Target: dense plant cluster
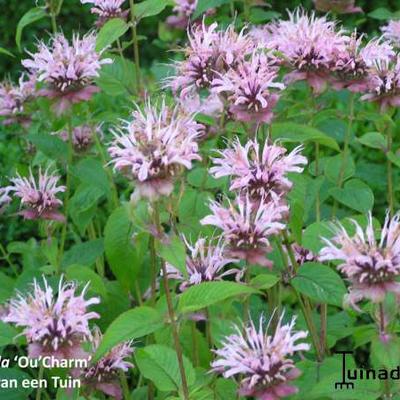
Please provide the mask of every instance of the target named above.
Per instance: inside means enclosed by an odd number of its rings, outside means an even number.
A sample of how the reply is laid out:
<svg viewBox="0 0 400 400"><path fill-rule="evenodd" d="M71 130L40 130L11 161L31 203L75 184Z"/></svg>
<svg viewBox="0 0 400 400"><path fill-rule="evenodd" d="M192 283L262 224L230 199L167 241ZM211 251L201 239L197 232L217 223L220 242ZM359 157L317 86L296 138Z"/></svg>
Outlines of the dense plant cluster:
<svg viewBox="0 0 400 400"><path fill-rule="evenodd" d="M354 0L312 1L312 10L294 2L284 14L269 5L244 0L242 4L219 2L196 0L145 0L136 4L131 0L80 0L81 12L93 15L93 26L86 32L65 33L60 22L64 1L49 0L25 13L17 26L16 41L19 48L26 27L47 18L53 33L43 34L23 54L19 79L7 77L0 83L0 223L0 336L2 360L15 360L0 372L0 393L10 398L165 399L201 400L206 399L391 399L400 396L399 382L390 374L356 384L350 393L336 389L335 382L340 380L342 362L335 351L352 351L347 360L349 368L396 369L400 364L398 313L400 297L400 239L399 184L400 28L399 14L380 7L368 15ZM146 40L138 33L148 18L169 13L159 25L158 44L170 62L149 67L141 57L146 51ZM360 32L356 27L367 17L386 20L375 35ZM50 384L20 388L3 386L8 379L43 379ZM17 359L26 356L37 362L30 368L21 367ZM14 57L11 51L0 47L1 56ZM344 15L359 16L355 19L341 21ZM62 364L48 366L47 358Z"/></svg>

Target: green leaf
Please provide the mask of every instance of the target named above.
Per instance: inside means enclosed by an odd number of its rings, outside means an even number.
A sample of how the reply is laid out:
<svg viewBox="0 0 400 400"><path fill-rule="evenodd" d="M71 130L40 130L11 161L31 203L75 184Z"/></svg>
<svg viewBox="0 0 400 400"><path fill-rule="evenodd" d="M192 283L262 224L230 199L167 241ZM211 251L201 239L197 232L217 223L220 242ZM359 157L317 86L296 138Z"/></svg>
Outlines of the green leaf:
<svg viewBox="0 0 400 400"><path fill-rule="evenodd" d="M36 146L38 150L42 151L46 156L52 159L59 160L64 160L67 158L68 148L67 144L58 137L57 136L44 133L36 134L32 133L28 135L28 139Z"/></svg>
<svg viewBox="0 0 400 400"><path fill-rule="evenodd" d="M369 186L360 180L356 179L353 179L346 182L343 188L332 188L329 193L333 196L332 197L342 204L350 208L358 211L362 213L366 213L372 209L374 202L374 195L372 191Z"/></svg>
<svg viewBox="0 0 400 400"><path fill-rule="evenodd" d="M99 346L93 358L94 363L97 361L115 346L120 343L125 341L139 338L150 334L163 327L164 324L162 315L153 308L142 306L143 307L138 307L123 313L114 320L107 329Z"/></svg>
<svg viewBox="0 0 400 400"><path fill-rule="evenodd" d="M316 142L322 145L333 149L339 151L340 149L336 141L321 131L315 128L305 125L289 122L285 122L283 123L276 123L272 124L272 137L274 140L278 139L282 142L292 142L299 143Z"/></svg>
<svg viewBox="0 0 400 400"><path fill-rule="evenodd" d="M19 50L21 51L21 42L22 32L24 28L30 24L43 18L47 16L47 14L44 8L40 7L30 9L27 13L25 13L19 21L17 27L15 39Z"/></svg>
<svg viewBox="0 0 400 400"><path fill-rule="evenodd" d="M400 341L398 337L391 335L390 339L385 343L377 336L375 331L375 336L371 343L371 357L373 365L378 368L395 369L400 363Z"/></svg>
<svg viewBox="0 0 400 400"><path fill-rule="evenodd" d="M140 263L135 249L133 243L133 225L129 218L129 214L126 207L122 206L113 211L107 221L104 232L105 253L108 262L113 273L125 290L129 290L139 271Z"/></svg>
<svg viewBox="0 0 400 400"><path fill-rule="evenodd" d="M97 85L107 94L113 96L117 96L122 95L127 96L131 95L135 92L136 84L136 78L135 65L131 60L123 59L119 56L113 56L113 63L102 66L100 73L100 77L96 80Z"/></svg>
<svg viewBox="0 0 400 400"><path fill-rule="evenodd" d="M360 142L360 143L368 147L383 150L385 149L387 144L385 138L381 133L377 132L367 132L361 137L356 139Z"/></svg>
<svg viewBox="0 0 400 400"><path fill-rule="evenodd" d="M16 368L0 368L0 382L9 382L14 379L18 380L17 381L17 388L1 388L1 399L14 400L24 400L29 399L33 389L32 387L24 388L22 385L22 381L25 380L32 381L32 377L28 374Z"/></svg>
<svg viewBox="0 0 400 400"><path fill-rule="evenodd" d="M182 384L177 356L175 351L167 346L154 344L139 349L135 352L135 356L136 362L140 371L144 377L151 380L160 391L178 391ZM192 363L183 355L183 362L188 386L192 386L195 381L195 373Z"/></svg>
<svg viewBox="0 0 400 400"><path fill-rule="evenodd" d="M162 12L169 3L168 1L164 0L145 0L141 2L136 4L135 5L135 18L139 20L146 17L153 16L157 15Z"/></svg>
<svg viewBox="0 0 400 400"><path fill-rule="evenodd" d="M399 155L392 152L387 152L386 155L389 160L395 165L400 168L400 157Z"/></svg>
<svg viewBox="0 0 400 400"><path fill-rule="evenodd" d="M199 0L197 4L197 7L195 11L192 16L193 20L204 14L207 10L214 8L216 8L222 5L227 4L231 1L229 0Z"/></svg>
<svg viewBox="0 0 400 400"><path fill-rule="evenodd" d="M14 58L15 56L14 54L7 50L2 47L0 47L0 54L4 54L6 55Z"/></svg>
<svg viewBox="0 0 400 400"><path fill-rule="evenodd" d="M368 16L375 19L383 21L388 20L393 18L393 13L389 10L383 7L380 7L369 13Z"/></svg>
<svg viewBox="0 0 400 400"><path fill-rule="evenodd" d="M110 186L109 182L105 168L101 162L95 159L91 158L85 158L78 163L72 170L72 174L78 178L84 185L95 187L101 190L104 194L108 194L110 191Z"/></svg>
<svg viewBox="0 0 400 400"><path fill-rule="evenodd" d="M219 282L205 282L191 287L184 292L180 297L178 307L179 312L183 313L192 312L202 309L232 297L236 297L242 295L249 295L253 293L258 293L258 291L243 284L227 281L221 281Z"/></svg>
<svg viewBox="0 0 400 400"><path fill-rule="evenodd" d="M18 331L12 326L1 321L0 322L0 347L3 347L14 343L14 338L18 335Z"/></svg>
<svg viewBox="0 0 400 400"><path fill-rule="evenodd" d="M119 18L114 18L107 21L101 28L97 36L96 43L96 51L99 52L107 47L113 43L118 39L129 29L129 25L123 20Z"/></svg>
<svg viewBox="0 0 400 400"><path fill-rule="evenodd" d="M104 249L103 238L97 239L73 245L69 250L65 252L62 262L62 267L67 267L74 264L88 265L89 266L94 264L97 258L103 254Z"/></svg>
<svg viewBox="0 0 400 400"><path fill-rule="evenodd" d="M66 271L66 278L69 280L74 280L80 282L85 285L90 282L89 286L89 290L93 291L93 292L102 296L103 297L107 297L107 291L104 283L101 277L98 275L91 269L85 266L75 264L69 266Z"/></svg>
<svg viewBox="0 0 400 400"><path fill-rule="evenodd" d="M187 276L186 261L186 249L184 244L177 235L169 239L168 243L164 244L158 240L157 245L157 251L160 256L166 261L175 267L185 276Z"/></svg>
<svg viewBox="0 0 400 400"><path fill-rule="evenodd" d="M341 307L343 303L343 298L347 291L345 286L342 280L338 274L328 266L318 263L311 262L313 263L305 263L300 267L296 276L291 282L292 286L299 292L318 302L334 305Z"/></svg>
<svg viewBox="0 0 400 400"><path fill-rule="evenodd" d="M0 272L0 280L2 283L0 286L0 303L2 303L7 300L12 296L14 288L15 283L14 279L10 277L2 272Z"/></svg>
<svg viewBox="0 0 400 400"><path fill-rule="evenodd" d="M252 286L258 290L266 290L274 286L275 286L275 284L279 282L280 278L278 276L270 274L264 274L264 273L258 275L252 279L251 278L250 285Z"/></svg>
<svg viewBox="0 0 400 400"><path fill-rule="evenodd" d="M323 159L321 163L323 167L325 175L329 181L336 184L339 180L340 173L343 166L343 158L342 154L335 155L337 156L330 157ZM343 174L342 181L344 181L348 179L354 175L356 170L354 161L352 157L348 155Z"/></svg>

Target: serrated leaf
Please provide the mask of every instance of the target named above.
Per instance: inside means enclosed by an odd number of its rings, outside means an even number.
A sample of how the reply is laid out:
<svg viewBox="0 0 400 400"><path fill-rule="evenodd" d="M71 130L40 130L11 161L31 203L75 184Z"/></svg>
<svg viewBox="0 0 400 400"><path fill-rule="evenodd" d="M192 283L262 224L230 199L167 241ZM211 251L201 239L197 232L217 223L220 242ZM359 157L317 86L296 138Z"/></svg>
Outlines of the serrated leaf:
<svg viewBox="0 0 400 400"><path fill-rule="evenodd" d="M339 147L335 140L319 130L310 126L289 122L282 123L276 123L272 124L272 137L274 140L278 139L282 142L290 142L299 143L316 142L322 145L333 149L339 151Z"/></svg>
<svg viewBox="0 0 400 400"><path fill-rule="evenodd" d="M80 264L89 266L94 264L98 257L102 255L104 251L104 247L103 238L97 239L73 245L70 249L65 252L62 262L62 267L67 267L74 264Z"/></svg>
<svg viewBox="0 0 400 400"><path fill-rule="evenodd" d="M26 12L19 21L17 27L16 34L15 38L18 49L21 51L21 40L23 29L30 24L43 18L47 16L47 14L44 8L40 7L35 7Z"/></svg>
<svg viewBox="0 0 400 400"><path fill-rule="evenodd" d="M66 160L68 152L68 148L67 144L58 137L57 136L44 133L36 134L32 133L28 135L28 139L37 147L37 149L41 151L48 157L55 160Z"/></svg>
<svg viewBox="0 0 400 400"><path fill-rule="evenodd" d="M177 356L175 351L167 346L155 344L147 346L136 351L135 356L136 362L140 371L144 377L151 380L160 391L178 391L182 385L182 383ZM195 373L192 363L183 355L183 363L188 386L191 386L195 381Z"/></svg>
<svg viewBox="0 0 400 400"><path fill-rule="evenodd" d="M135 17L139 20L143 18L157 15L162 12L169 3L165 0L145 0L141 2L136 4L135 5Z"/></svg>
<svg viewBox="0 0 400 400"><path fill-rule="evenodd" d="M356 179L351 180L346 182L343 188L332 188L329 192L335 200L348 207L358 211L362 213L366 213L372 209L374 202L374 195L372 191L369 186L360 180Z"/></svg>
<svg viewBox="0 0 400 400"><path fill-rule="evenodd" d="M94 363L98 360L116 345L125 341L139 338L150 334L163 327L164 323L162 315L156 310L145 306L138 307L123 313L114 320L107 329L99 346L93 358Z"/></svg>
<svg viewBox="0 0 400 400"><path fill-rule="evenodd" d="M294 288L299 292L313 300L319 302L338 306L342 306L343 302L343 298L347 291L345 286L340 276L328 266L318 263L304 263L299 269L296 277L292 279L291 283Z"/></svg>
<svg viewBox="0 0 400 400"><path fill-rule="evenodd" d="M184 313L193 312L207 307L232 297L236 297L242 295L248 295L259 292L255 289L243 284L227 281L221 281L219 282L206 282L193 286L188 289L180 296L178 306L179 312Z"/></svg>
<svg viewBox="0 0 400 400"><path fill-rule="evenodd" d="M157 242L157 251L160 257L175 267L185 276L187 276L186 261L186 249L184 244L180 238L176 236L170 237L168 243Z"/></svg>
<svg viewBox="0 0 400 400"><path fill-rule="evenodd" d="M89 290L102 296L103 297L107 297L107 291L104 283L101 277L95 273L92 269L82 265L75 264L69 266L66 271L66 276L68 280L72 280L80 282L85 286L89 281Z"/></svg>
<svg viewBox="0 0 400 400"><path fill-rule="evenodd" d="M260 274L250 280L250 285L257 289L258 290L266 290L274 286L278 283L280 279L278 276L270 274Z"/></svg>
<svg viewBox="0 0 400 400"><path fill-rule="evenodd" d="M129 290L139 271L140 263L133 242L133 225L129 218L129 213L124 205L114 210L108 219L105 227L104 234L105 252L107 260L113 273L122 286L127 290Z"/></svg>
<svg viewBox="0 0 400 400"><path fill-rule="evenodd" d="M114 18L107 21L101 28L97 36L96 41L96 51L98 52L104 49L113 43L118 39L129 29L129 25L123 20L119 18Z"/></svg>
<svg viewBox="0 0 400 400"><path fill-rule="evenodd" d="M11 344L14 343L14 340L18 334L18 331L12 326L1 321L0 322L0 347L3 347Z"/></svg>
<svg viewBox="0 0 400 400"><path fill-rule="evenodd" d="M387 144L385 138L381 133L377 132L368 132L364 134L364 135L357 139L360 143L368 147L383 150L385 149Z"/></svg>
<svg viewBox="0 0 400 400"><path fill-rule="evenodd" d="M85 158L72 168L72 174L78 178L84 185L95 187L101 190L104 194L108 194L110 191L110 185L108 179L107 174L102 163L96 159L90 158Z"/></svg>

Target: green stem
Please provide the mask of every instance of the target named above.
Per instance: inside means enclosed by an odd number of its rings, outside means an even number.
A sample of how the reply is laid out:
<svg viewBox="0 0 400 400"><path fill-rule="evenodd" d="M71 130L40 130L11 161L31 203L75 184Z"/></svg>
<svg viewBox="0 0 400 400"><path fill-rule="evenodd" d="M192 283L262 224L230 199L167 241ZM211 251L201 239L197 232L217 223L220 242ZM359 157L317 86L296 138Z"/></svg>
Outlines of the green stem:
<svg viewBox="0 0 400 400"><path fill-rule="evenodd" d="M130 7L131 25L132 37L133 43L134 59L135 65L136 81L137 91L140 95L141 91L141 82L140 67L139 50L137 37L136 24L134 0L129 0Z"/></svg>
<svg viewBox="0 0 400 400"><path fill-rule="evenodd" d="M213 342L211 328L211 320L210 313L208 308L205 308L206 322L206 337L208 345L208 346L211 350L213 347Z"/></svg>
<svg viewBox="0 0 400 400"><path fill-rule="evenodd" d="M118 192L116 186L114 182L112 173L110 170L107 166L107 161L103 151L103 148L100 142L97 132L94 132L93 137L94 137L96 149L100 156L102 164L105 166L105 170L109 180L111 189L112 191L112 201L115 209L119 204Z"/></svg>
<svg viewBox="0 0 400 400"><path fill-rule="evenodd" d="M131 398L128 384L126 376L124 372L124 371L121 370L119 373L120 380L122 388L123 394L123 399L126 400L130 400Z"/></svg>
<svg viewBox="0 0 400 400"><path fill-rule="evenodd" d="M293 288L297 297L304 317L309 331L310 333L312 342L317 355L317 359L320 363L323 358L320 347L317 331L314 323L312 317L311 308L307 299L303 299L300 293L299 294L295 288Z"/></svg>
<svg viewBox="0 0 400 400"><path fill-rule="evenodd" d="M43 378L44 374L44 369L43 364L40 364L38 375L38 379L37 377L39 383L35 398L35 400L39 400L41 399L42 389L40 382Z"/></svg>
<svg viewBox="0 0 400 400"><path fill-rule="evenodd" d="M60 275L61 273L61 264L65 246L66 237L68 221L68 212L69 200L71 189L70 190L71 182L71 170L73 162L73 152L72 129L72 117L70 114L68 121L68 152L67 156L66 179L66 188L64 204L65 220L62 229L60 247L58 257L57 270L57 274Z"/></svg>
<svg viewBox="0 0 400 400"><path fill-rule="evenodd" d="M161 265L162 269L165 292L169 317L171 322L171 326L178 363L182 384L183 394L184 400L189 400L189 392L186 375L184 367L183 358L182 348L180 343L173 304L169 287L169 282L165 262L161 259Z"/></svg>
<svg viewBox="0 0 400 400"><path fill-rule="evenodd" d="M393 183L393 172L392 163L388 156L387 158L387 180L388 192L387 197L388 195L388 201L390 216L393 216L394 210L394 204ZM390 124L387 131L387 151L388 153L392 151L393 138L392 137L392 128Z"/></svg>
<svg viewBox="0 0 400 400"><path fill-rule="evenodd" d="M243 320L246 326L250 319L250 296L246 296L244 303L243 312ZM246 286L249 286L250 278L249 267L246 261L245 268L245 282Z"/></svg>
<svg viewBox="0 0 400 400"><path fill-rule="evenodd" d="M349 146L352 132L353 128L354 114L354 108L355 98L354 93L351 93L349 103L349 114L347 127L344 139L341 164L339 172L337 184L340 189L343 184L346 169L348 161L349 151ZM336 199L333 204L332 212L332 216L335 217L338 204Z"/></svg>
<svg viewBox="0 0 400 400"><path fill-rule="evenodd" d="M320 305L320 325L321 323L320 332L320 336L321 350L323 354L323 355L328 354L329 350L327 342L327 304L324 303Z"/></svg>
<svg viewBox="0 0 400 400"><path fill-rule="evenodd" d="M197 367L200 365L199 352L197 336L196 322L195 321L191 321L191 328L192 340L193 356L194 362L194 366Z"/></svg>
<svg viewBox="0 0 400 400"><path fill-rule="evenodd" d="M320 153L319 148L319 143L316 142L315 145L315 174L317 179L318 177L320 172L319 169L319 157ZM320 189L318 188L316 195L316 221L319 222L320 220Z"/></svg>
<svg viewBox="0 0 400 400"><path fill-rule="evenodd" d="M3 256L3 257L7 262L11 268L13 272L16 276L18 276L18 272L14 264L12 263L8 253L7 252L1 243L0 244L0 251L2 252Z"/></svg>

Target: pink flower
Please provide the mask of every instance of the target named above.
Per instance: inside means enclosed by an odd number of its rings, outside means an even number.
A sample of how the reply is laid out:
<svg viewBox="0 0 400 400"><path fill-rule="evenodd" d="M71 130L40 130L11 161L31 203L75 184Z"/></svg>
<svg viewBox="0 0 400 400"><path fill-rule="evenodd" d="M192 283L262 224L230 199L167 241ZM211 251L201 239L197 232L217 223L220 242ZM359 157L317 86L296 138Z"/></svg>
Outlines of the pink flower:
<svg viewBox="0 0 400 400"><path fill-rule="evenodd" d="M82 350L81 343L92 338L89 326L89 320L100 317L97 313L88 311L90 305L100 303L98 298L85 299L87 284L79 295L76 294L77 288L73 282L65 283L60 279L57 296L53 291L43 276L44 288L40 287L35 280L33 284L33 292L24 297L21 293L8 303L8 313L2 318L4 322L11 323L24 328L22 334L26 336L29 346L29 356L33 358L49 355L58 359L87 358L87 354Z"/></svg>
<svg viewBox="0 0 400 400"><path fill-rule="evenodd" d="M99 131L99 127L95 127L87 125L82 125L72 128L72 139L73 147L78 151L84 151L88 149L93 143L93 139L95 134ZM69 139L69 135L68 130L63 130L61 131L51 133L54 135L58 135L63 141L67 142Z"/></svg>
<svg viewBox="0 0 400 400"><path fill-rule="evenodd" d="M19 214L28 219L36 219L40 218L48 220L65 221L65 217L57 210L63 204L61 200L56 197L58 193L66 191L66 186L57 186L59 177L55 175L49 174L47 170L43 173L40 168L38 178L39 179L35 179L31 170L29 177L21 177L18 173L16 178L11 179L12 184L4 189L9 193L14 192L14 196L21 199L21 206L26 207Z"/></svg>
<svg viewBox="0 0 400 400"><path fill-rule="evenodd" d="M107 395L119 400L122 399L122 392L119 379L119 372L124 371L125 372L134 367L130 361L125 360L131 358L134 350L132 341L127 341L114 346L109 352L98 361L82 371L80 375L84 385L93 389L101 391ZM102 335L99 329L95 329L92 341L92 352L95 353L102 340Z"/></svg>
<svg viewBox="0 0 400 400"><path fill-rule="evenodd" d="M203 238L199 238L193 246L191 245L184 238L186 246L189 251L186 262L187 276L186 277L172 265L168 263L166 265L169 279L176 279L181 281L180 290L184 291L187 287L209 281L222 280L224 276L235 274L237 279L240 279L243 271L236 269L230 269L224 272L224 268L229 264L238 262L238 260L233 258L228 257L225 253L225 244L220 240L215 246L208 242Z"/></svg>
<svg viewBox="0 0 400 400"><path fill-rule="evenodd" d="M27 117L23 115L25 111L25 104L36 96L36 76L23 74L20 77L18 86L13 84L9 81L0 82L0 115L7 118L2 123L6 125L15 122L26 121Z"/></svg>
<svg viewBox="0 0 400 400"><path fill-rule="evenodd" d="M345 49L346 39L341 30L336 31L336 24L332 21L328 21L326 17L317 18L314 13L308 16L303 9L299 8L292 13L289 12L289 21L279 21L270 25L271 36L270 47L274 48L283 53L283 57L289 67L293 69L285 78L285 82L290 83L301 80L306 80L316 93L322 92L329 79L331 68L337 54Z"/></svg>
<svg viewBox="0 0 400 400"><path fill-rule="evenodd" d="M355 0L313 0L316 9L320 11L327 12L331 12L339 14L357 13L364 12L361 8L355 6Z"/></svg>
<svg viewBox="0 0 400 400"><path fill-rule="evenodd" d="M306 343L298 341L307 337L308 333L304 331L294 332L295 318L293 318L289 324L282 325L283 315L282 313L275 331L272 335L268 335L269 322L265 331L263 327L263 317L260 318L259 328L257 329L252 321L242 329L235 325L235 333L225 338L220 349L215 350L217 357L212 363L212 371L222 373L226 379L237 375L241 380L239 392L242 396L254 397L260 400L276 400L297 393L297 388L289 383L300 375L300 371L296 367L291 357L298 351L308 351L311 347Z"/></svg>
<svg viewBox="0 0 400 400"><path fill-rule="evenodd" d="M361 100L373 101L379 104L382 111L386 110L389 107L396 107L400 106L400 56L397 56L394 61L384 60L379 60L375 61L373 66L370 70L367 93L361 97Z"/></svg>
<svg viewBox="0 0 400 400"><path fill-rule="evenodd" d="M122 6L125 2L125 0L81 0L81 4L93 4L93 6L90 13L98 15L98 19L96 25L99 27L103 26L107 21L111 19L116 18L126 19L130 10L122 10Z"/></svg>
<svg viewBox="0 0 400 400"><path fill-rule="evenodd" d="M212 200L210 206L212 213L201 220L201 225L213 225L223 230L222 234L227 244L228 253L231 257L243 259L252 264L258 264L262 266L271 267L272 263L266 258L266 253L271 252L270 240L270 236L279 234L286 227L282 220L289 209L285 205L281 205L271 201L266 203L263 198L256 206L250 201L248 194L246 197L238 195L234 203L229 202L229 207L227 208Z"/></svg>
<svg viewBox="0 0 400 400"><path fill-rule="evenodd" d="M337 267L346 277L350 283L349 293L345 300L356 309L356 303L364 299L369 299L375 303L382 302L387 292L393 292L400 295L400 283L396 281L400 274L400 213L391 218L387 214L381 233L379 243L375 237L371 213L369 215L367 228L364 232L357 222L353 221L356 231L355 235L350 237L343 226L339 224L336 229L336 236L331 240L323 238L326 245L320 252L320 260L325 261L337 260L341 262Z"/></svg>
<svg viewBox="0 0 400 400"><path fill-rule="evenodd" d="M175 0L175 5L172 10L177 14L175 15L169 16L166 21L168 25L180 29L186 29L189 23L191 17L197 8L198 0Z"/></svg>
<svg viewBox="0 0 400 400"><path fill-rule="evenodd" d="M91 33L81 38L78 35L74 35L71 46L63 34L57 34L53 37L50 45L46 46L43 42L39 42L38 47L38 52L33 54L29 53L33 59L22 60L22 64L37 75L37 81L46 83L47 87L39 92L44 96L57 99L56 108L57 113L62 113L74 103L89 100L93 94L99 90L93 83L94 79L99 77L99 72L102 65L112 63L111 59L100 59L101 54L95 52L96 38L95 34Z"/></svg>
<svg viewBox="0 0 400 400"><path fill-rule="evenodd" d="M399 48L400 46L400 21L391 20L386 26L385 26L380 29L383 33L383 37L391 42L395 47Z"/></svg>
<svg viewBox="0 0 400 400"><path fill-rule="evenodd" d="M278 101L279 97L278 92L284 89L285 86L281 83L276 81L278 74L277 70L270 65L267 57L264 53L258 52L254 52L249 61L243 61L223 74L219 74L213 81L212 91L225 94L230 105L229 111L235 116L237 120L248 122L253 121L259 123L263 122L270 123L273 117L273 109Z"/></svg>
<svg viewBox="0 0 400 400"><path fill-rule="evenodd" d="M262 198L270 199L272 194L276 197L283 198L290 190L292 186L292 182L288 179L287 174L292 172L301 173L303 170L303 165L307 165L307 159L300 155L302 148L301 146L297 147L290 153L286 155L287 150L277 144L270 144L266 141L262 150L257 140L249 140L244 147L237 138L229 148L218 152L221 158L213 158L214 166L210 168L210 173L216 178L228 176L231 178L230 190L247 191L253 200L258 200Z"/></svg>
<svg viewBox="0 0 400 400"><path fill-rule="evenodd" d="M155 200L161 196L168 196L172 192L175 178L183 168L191 169L193 161L202 159L198 153L198 145L196 141L201 132L202 126L194 121L192 116L179 114L178 108L170 110L163 101L160 110L148 101L143 112L138 108L132 113L133 121L125 123L125 128L115 134L115 140L109 148L109 152L115 169L121 171L136 181L136 189L133 198L143 197Z"/></svg>
<svg viewBox="0 0 400 400"><path fill-rule="evenodd" d="M319 257L310 250L303 247L296 243L292 244L292 248L294 255L296 263L300 266L308 262L317 262L319 261Z"/></svg>
<svg viewBox="0 0 400 400"><path fill-rule="evenodd" d="M166 86L171 87L174 92L179 92L184 99L187 95L205 88L210 88L211 85L218 72L222 73L235 64L244 59L244 57L252 51L253 45L251 38L242 30L239 34L235 32L233 25L230 25L225 31L217 32L218 24L216 22L207 27L204 23L193 26L188 32L189 45L185 50L186 59L175 64L177 75L167 79Z"/></svg>
<svg viewBox="0 0 400 400"><path fill-rule="evenodd" d="M345 49L337 54L333 69L337 76L333 80L333 86L337 89L341 89L346 88L353 92L365 92L369 84L369 71L376 61L390 61L395 54L391 46L381 38L373 39L364 46L362 42L363 36L358 37L355 31L348 39Z"/></svg>

